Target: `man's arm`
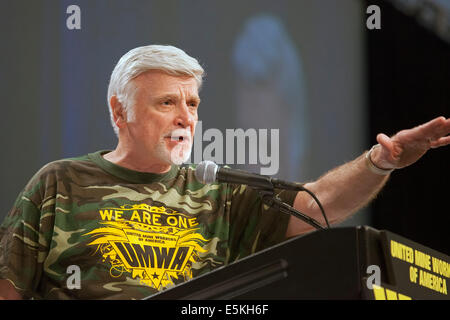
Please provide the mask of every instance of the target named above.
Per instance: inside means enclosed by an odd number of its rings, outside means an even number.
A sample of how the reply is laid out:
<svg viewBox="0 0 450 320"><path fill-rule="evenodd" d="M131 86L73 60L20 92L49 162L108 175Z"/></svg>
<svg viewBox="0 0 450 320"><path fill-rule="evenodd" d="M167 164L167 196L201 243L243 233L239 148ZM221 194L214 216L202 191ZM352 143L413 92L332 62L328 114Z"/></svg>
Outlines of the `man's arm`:
<svg viewBox="0 0 450 320"><path fill-rule="evenodd" d="M321 202L330 223L337 223L342 221L370 202L378 193L388 180L388 175L381 175L373 172L369 167L364 153L360 157L329 172L314 182L308 184L304 186L314 193ZM377 135L378 146L373 149L370 158L375 166L382 169L397 169L406 167L417 161L431 148L436 148L450 144L450 119L440 117L415 128L400 131L392 137L381 134ZM319 221L325 222L317 205L309 195L303 192L298 192L293 207ZM286 235L290 237L314 230L311 226L296 218L291 216Z"/></svg>
<svg viewBox="0 0 450 320"><path fill-rule="evenodd" d="M0 300L21 300L22 298L21 296L14 287L8 280L0 279Z"/></svg>

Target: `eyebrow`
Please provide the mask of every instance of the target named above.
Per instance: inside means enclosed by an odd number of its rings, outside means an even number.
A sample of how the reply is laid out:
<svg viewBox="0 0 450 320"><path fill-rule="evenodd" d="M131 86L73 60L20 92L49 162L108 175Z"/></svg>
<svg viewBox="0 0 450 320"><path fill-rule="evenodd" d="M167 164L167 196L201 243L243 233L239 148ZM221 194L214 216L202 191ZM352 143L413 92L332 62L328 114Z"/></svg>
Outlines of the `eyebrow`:
<svg viewBox="0 0 450 320"><path fill-rule="evenodd" d="M162 101L168 99L179 101L179 96L178 94L174 94L168 93L169 94L165 94L155 97L155 100L160 101ZM201 101L200 97L196 95L192 95L194 96L189 96L187 99L187 101L194 101L199 104Z"/></svg>

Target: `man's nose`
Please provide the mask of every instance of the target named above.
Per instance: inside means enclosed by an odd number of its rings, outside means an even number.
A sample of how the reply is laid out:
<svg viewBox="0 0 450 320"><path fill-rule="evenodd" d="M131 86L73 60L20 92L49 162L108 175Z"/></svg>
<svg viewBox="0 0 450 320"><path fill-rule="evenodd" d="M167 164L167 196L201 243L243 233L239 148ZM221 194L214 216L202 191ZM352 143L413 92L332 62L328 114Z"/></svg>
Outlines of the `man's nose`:
<svg viewBox="0 0 450 320"><path fill-rule="evenodd" d="M186 102L182 102L177 109L178 109L177 115L175 119L176 125L185 128L189 126L194 127L196 119L196 113L192 113L192 112Z"/></svg>

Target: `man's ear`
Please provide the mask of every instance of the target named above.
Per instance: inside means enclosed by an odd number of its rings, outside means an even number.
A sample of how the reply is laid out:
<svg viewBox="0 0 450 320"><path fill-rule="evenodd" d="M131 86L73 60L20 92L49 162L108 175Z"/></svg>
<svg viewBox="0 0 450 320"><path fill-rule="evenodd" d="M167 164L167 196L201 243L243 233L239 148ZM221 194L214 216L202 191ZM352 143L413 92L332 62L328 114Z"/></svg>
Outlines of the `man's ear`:
<svg viewBox="0 0 450 320"><path fill-rule="evenodd" d="M113 95L110 99L110 105L114 119L114 121L118 128L122 128L126 125L127 121L127 115L125 110L122 104L118 99L117 96Z"/></svg>

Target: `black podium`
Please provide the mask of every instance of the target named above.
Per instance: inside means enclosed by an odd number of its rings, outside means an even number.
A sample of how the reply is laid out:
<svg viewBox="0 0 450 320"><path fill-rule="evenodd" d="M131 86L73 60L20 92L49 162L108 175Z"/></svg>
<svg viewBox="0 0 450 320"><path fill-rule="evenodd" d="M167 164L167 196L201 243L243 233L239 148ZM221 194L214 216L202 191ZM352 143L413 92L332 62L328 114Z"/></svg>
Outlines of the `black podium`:
<svg viewBox="0 0 450 320"><path fill-rule="evenodd" d="M213 299L256 299L260 300L285 299L384 299L390 300L429 299L449 299L447 292L447 283L450 277L450 260L448 256L390 232L377 230L366 226L335 228L313 232L292 239L177 286L149 297L146 299L182 299L186 300Z"/></svg>

